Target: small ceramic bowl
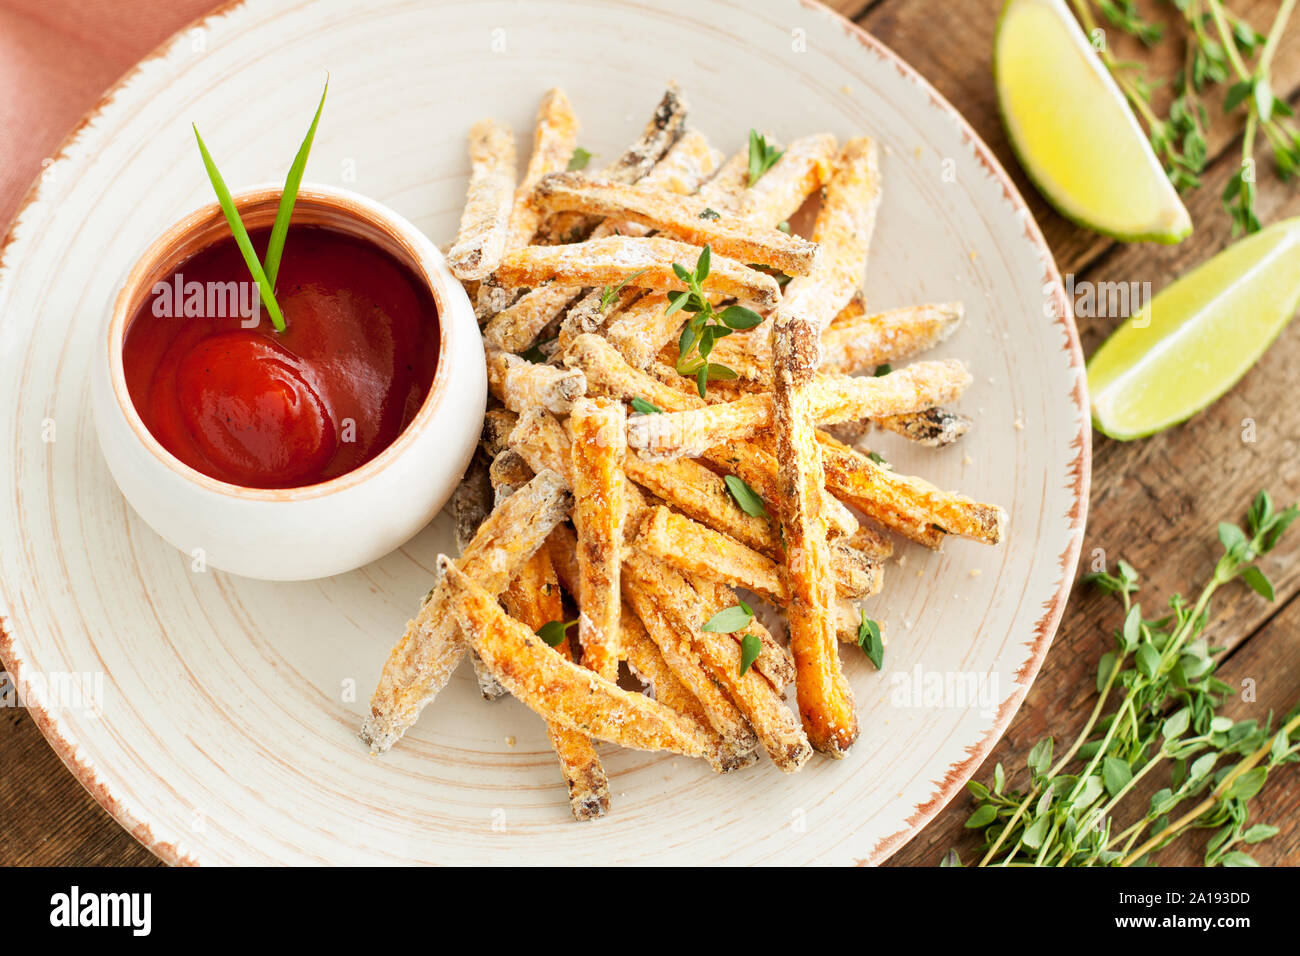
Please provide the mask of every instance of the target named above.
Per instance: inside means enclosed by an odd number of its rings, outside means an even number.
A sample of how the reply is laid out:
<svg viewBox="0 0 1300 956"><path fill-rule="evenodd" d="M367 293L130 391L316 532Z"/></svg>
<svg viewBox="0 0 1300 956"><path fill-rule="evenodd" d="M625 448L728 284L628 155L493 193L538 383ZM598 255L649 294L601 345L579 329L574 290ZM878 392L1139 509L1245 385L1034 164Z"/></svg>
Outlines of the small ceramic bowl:
<svg viewBox="0 0 1300 956"><path fill-rule="evenodd" d="M487 389L484 356L472 306L435 245L407 220L365 197L335 187L303 185L294 208L294 224L325 226L367 240L403 262L430 287L437 308L441 338L438 362L431 388L415 418L389 447L357 469L323 483L288 489L249 488L213 479L179 461L152 436L131 401L123 370L123 339L129 321L157 281L166 278L187 258L230 233L217 203L188 215L158 238L131 269L117 297L93 371L92 402L99 442L113 477L129 503L162 538L206 564L236 574L268 580L304 580L350 571L393 551L427 524L449 498L471 457L480 434ZM279 186L252 188L233 197L249 230L272 224L280 198Z"/></svg>

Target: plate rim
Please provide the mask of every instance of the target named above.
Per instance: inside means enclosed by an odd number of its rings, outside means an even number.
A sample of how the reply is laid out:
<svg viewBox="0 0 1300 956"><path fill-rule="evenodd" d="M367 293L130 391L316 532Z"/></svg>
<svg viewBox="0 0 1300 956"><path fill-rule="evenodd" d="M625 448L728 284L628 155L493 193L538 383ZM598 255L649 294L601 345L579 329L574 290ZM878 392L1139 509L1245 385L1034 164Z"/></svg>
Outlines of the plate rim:
<svg viewBox="0 0 1300 956"><path fill-rule="evenodd" d="M832 19L867 52L894 66L905 80L915 84L955 125L978 162L1002 187L1003 197L1024 224L1024 232L1044 268L1043 289L1054 301L1053 322L1063 330L1070 369L1076 372L1071 396L1079 413L1079 429L1069 445L1078 451L1065 471L1072 479L1073 502L1067 513L1070 524L1069 540L1057 559L1060 574L1053 595L1033 628L1034 637L1027 660L1016 672L1016 690L1000 706L991 726L976 743L967 747L965 757L948 765L941 778L929 782L937 791L907 817L905 826L889 836L877 839L865 857L854 861L860 866L879 865L919 833L956 796L1002 738L1026 698L1057 633L1073 584L1086 530L1092 467L1092 430L1081 340L1055 258L1031 210L1008 172L969 121L918 70L885 43L820 0L796 0L801 7ZM55 715L35 702L23 706L59 759L85 789L131 836L168 866L198 866L200 861L173 842L158 838L147 820L138 818L107 786L94 763L79 753L78 745L65 736ZM125 71L79 119L57 145L47 169L65 160L67 151L146 64L165 56L178 38L245 5L246 0L226 0L221 5L183 24ZM27 188L0 241L0 285L14 268L5 259L26 210L40 198L46 178L44 168ZM0 661L16 685L21 686L21 671L26 665L8 619L0 612Z"/></svg>

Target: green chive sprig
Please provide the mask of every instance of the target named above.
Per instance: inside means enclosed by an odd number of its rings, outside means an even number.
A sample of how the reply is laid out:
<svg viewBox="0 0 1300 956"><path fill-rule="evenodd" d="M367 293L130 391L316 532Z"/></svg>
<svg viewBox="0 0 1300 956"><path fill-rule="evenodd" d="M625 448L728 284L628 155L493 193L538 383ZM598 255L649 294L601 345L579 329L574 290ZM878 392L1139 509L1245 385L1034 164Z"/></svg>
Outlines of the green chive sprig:
<svg viewBox="0 0 1300 956"><path fill-rule="evenodd" d="M282 311L274 295L274 291L292 213L328 90L328 78L318 108L305 138L288 172L266 252L265 263L259 260L248 233L236 208L230 192L196 126L194 131L203 162L221 208L252 278L257 283L261 299L277 332L285 332L286 326Z"/></svg>

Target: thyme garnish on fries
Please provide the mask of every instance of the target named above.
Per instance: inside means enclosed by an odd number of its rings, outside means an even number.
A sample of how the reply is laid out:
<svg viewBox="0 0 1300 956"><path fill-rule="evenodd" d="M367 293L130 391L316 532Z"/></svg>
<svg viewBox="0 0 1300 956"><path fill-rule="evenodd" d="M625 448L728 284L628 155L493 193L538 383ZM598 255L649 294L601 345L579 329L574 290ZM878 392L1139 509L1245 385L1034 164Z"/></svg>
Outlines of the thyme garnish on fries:
<svg viewBox="0 0 1300 956"><path fill-rule="evenodd" d="M767 143L764 136L751 128L749 136L748 173L748 186L752 187L784 154L784 150L778 150L773 146Z"/></svg>
<svg viewBox="0 0 1300 956"><path fill-rule="evenodd" d="M566 638L568 629L579 623L578 618L571 621L550 621L540 627L535 633L550 647L558 647Z"/></svg>
<svg viewBox="0 0 1300 956"><path fill-rule="evenodd" d="M698 392L702 398L706 397L708 380L732 380L738 377L736 372L728 366L707 362L715 341L735 331L753 328L762 322L762 317L753 311L738 305L730 305L718 313L702 288L709 274L711 250L706 244L701 251L693 272L674 261L673 272L688 286L688 290L669 293L665 315L671 315L682 309L691 314L683 329L679 343L679 355L676 365L679 374L696 376Z"/></svg>

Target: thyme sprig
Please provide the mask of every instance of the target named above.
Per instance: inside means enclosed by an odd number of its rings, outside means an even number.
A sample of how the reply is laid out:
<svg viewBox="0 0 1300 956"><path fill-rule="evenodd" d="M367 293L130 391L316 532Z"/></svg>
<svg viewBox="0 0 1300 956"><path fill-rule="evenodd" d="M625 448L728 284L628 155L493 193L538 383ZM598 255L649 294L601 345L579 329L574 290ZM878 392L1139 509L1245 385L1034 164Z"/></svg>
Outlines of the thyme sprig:
<svg viewBox="0 0 1300 956"><path fill-rule="evenodd" d="M1209 157L1207 136L1212 120L1203 98L1212 87L1229 82L1224 99L1224 114L1241 113L1245 117L1240 164L1221 195L1221 203L1232 218L1234 234L1257 231L1261 226L1256 210L1256 143L1261 132L1266 139L1279 176L1286 181L1300 171L1300 134L1289 121L1293 114L1289 104L1273 95L1270 82L1271 66L1282 34L1297 0L1283 0L1266 36L1226 9L1220 0L1167 0L1183 18L1185 51L1181 66L1172 79L1173 96L1166 117L1156 114L1151 95L1158 83L1148 79L1142 64L1120 61L1104 46L1097 52L1142 121L1153 148L1175 187L1182 191L1198 188ZM1094 6L1112 26L1150 46L1162 40L1162 28L1144 19L1133 0L1070 0L1082 24L1091 35L1097 28Z"/></svg>
<svg viewBox="0 0 1300 956"><path fill-rule="evenodd" d="M1085 579L1118 598L1124 610L1123 624L1115 633L1115 649L1102 656L1097 673L1098 698L1082 730L1061 757L1053 762L1054 738L1041 739L1027 755L1028 789L1008 791L1006 770L998 763L991 784L968 783L978 805L965 826L980 832L984 849L980 866L1123 866L1148 864L1152 854L1192 828L1214 828L1205 856L1206 865L1254 865L1240 846L1262 841L1277 831L1266 825L1250 825L1247 801L1261 790L1271 769L1300 759L1300 705L1293 709L1274 732L1271 719L1235 721L1216 712L1232 687L1215 676L1214 652L1204 637L1214 593L1238 578L1266 599L1273 599L1273 586L1255 561L1271 550L1300 512L1296 505L1277 512L1269 495L1261 490L1249 510L1245 530L1229 522L1218 526L1224 552L1196 601L1190 604L1177 593L1168 600L1168 613L1147 619L1136 601L1140 575L1126 562L1119 560L1116 573L1093 573ZM1130 794L1147 778L1164 781L1143 807L1133 808ZM944 864L961 865L954 850ZM1191 808L1174 818L1174 810L1190 802ZM1118 696L1120 701L1108 712L1107 703ZM1120 830L1119 819L1133 820Z"/></svg>
<svg viewBox="0 0 1300 956"><path fill-rule="evenodd" d="M677 263L672 265L675 275L688 286L686 290L669 293L665 315L672 315L680 310L690 314L679 338L679 353L675 368L681 374L695 377L700 398L707 397L707 383L711 380L732 380L738 377L734 370L727 366L707 361L715 342L733 331L753 328L762 322L762 317L747 308L732 304L718 313L703 289L710 272L711 247L705 244L692 271Z"/></svg>

